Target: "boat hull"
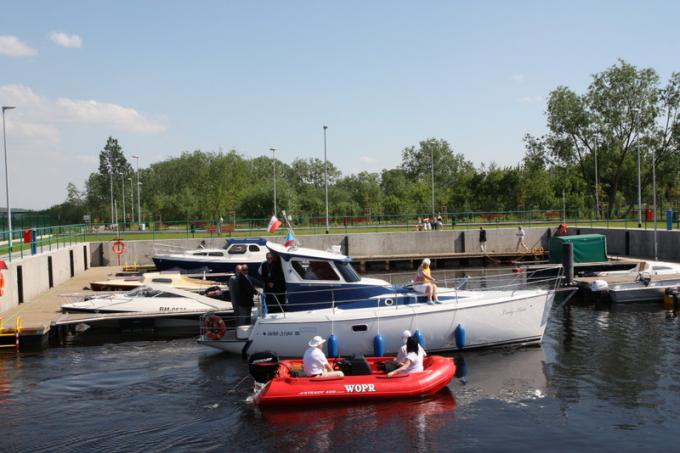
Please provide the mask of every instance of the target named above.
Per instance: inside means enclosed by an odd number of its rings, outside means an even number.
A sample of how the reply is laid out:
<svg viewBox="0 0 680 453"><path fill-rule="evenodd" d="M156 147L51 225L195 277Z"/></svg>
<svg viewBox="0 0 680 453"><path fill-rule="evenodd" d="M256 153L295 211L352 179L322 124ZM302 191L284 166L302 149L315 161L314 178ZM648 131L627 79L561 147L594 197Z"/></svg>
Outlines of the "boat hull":
<svg viewBox="0 0 680 453"><path fill-rule="evenodd" d="M232 353L247 354L268 350L274 351L283 357L300 357L306 348L307 341L316 334L326 338L332 334L337 338L339 355L359 354L374 355L374 339L378 334L382 335L386 354L396 354L401 346L401 332L407 329L413 332L419 329L425 341L424 347L430 352L492 347L509 344L524 344L541 342L554 298L554 291L535 290L531 291L517 291L513 297L476 297L460 298L466 302L448 301L441 305L415 304L371 309L329 310L274 314L258 319L252 327L248 337L240 340L232 335L219 340L211 340L203 335L199 339L199 343ZM455 332L459 325L466 332L463 344L457 343Z"/></svg>
<svg viewBox="0 0 680 453"><path fill-rule="evenodd" d="M199 268L207 267L211 273L234 273L235 266L238 264L245 264L248 266L249 274L256 275L260 266L263 261L230 261L214 259L200 259L194 256L192 257L162 256L159 255L152 258L157 270L161 271L174 269L191 270Z"/></svg>
<svg viewBox="0 0 680 453"><path fill-rule="evenodd" d="M455 373L455 365L453 359L439 356L428 356L425 360L425 368L423 372L395 375L388 378L384 372L377 371L377 363L388 359L381 357L366 358L373 373L369 375L334 377L291 377L289 371L302 365L300 360L282 362L279 367L279 376L271 381L257 396L256 403L263 407L332 403L377 400L386 400L418 397L437 393L451 381Z"/></svg>
<svg viewBox="0 0 680 453"><path fill-rule="evenodd" d="M680 285L680 280L671 280L665 281L661 280L655 282L653 281L647 286L641 283L622 285L617 285L609 289L609 295L613 303L657 302L662 302L667 288L678 288Z"/></svg>

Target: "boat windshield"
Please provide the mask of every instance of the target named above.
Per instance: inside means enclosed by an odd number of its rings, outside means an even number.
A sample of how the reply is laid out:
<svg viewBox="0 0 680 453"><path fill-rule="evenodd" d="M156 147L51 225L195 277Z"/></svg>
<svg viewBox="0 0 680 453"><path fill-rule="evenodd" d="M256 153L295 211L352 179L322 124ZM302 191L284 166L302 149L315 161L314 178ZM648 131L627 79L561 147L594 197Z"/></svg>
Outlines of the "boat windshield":
<svg viewBox="0 0 680 453"><path fill-rule="evenodd" d="M176 295L171 293L159 290L144 286L143 286L128 292L126 296L139 297L177 297Z"/></svg>
<svg viewBox="0 0 680 453"><path fill-rule="evenodd" d="M357 282L361 280L361 278L356 272L349 262L335 262L336 266L338 270L345 280L347 282Z"/></svg>
<svg viewBox="0 0 680 453"><path fill-rule="evenodd" d="M303 280L325 280L336 281L341 280L328 261L317 260L292 260L292 266L298 274Z"/></svg>

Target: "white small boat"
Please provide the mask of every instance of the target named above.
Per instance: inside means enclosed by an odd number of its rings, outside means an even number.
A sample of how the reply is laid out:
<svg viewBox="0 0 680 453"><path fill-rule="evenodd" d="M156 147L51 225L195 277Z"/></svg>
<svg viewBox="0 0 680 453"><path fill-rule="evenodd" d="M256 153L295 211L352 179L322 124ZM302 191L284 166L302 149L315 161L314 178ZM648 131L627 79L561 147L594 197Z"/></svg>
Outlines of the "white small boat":
<svg viewBox="0 0 680 453"><path fill-rule="evenodd" d="M612 303L656 302L662 302L667 289L676 289L680 287L680 278L665 278L654 279L650 277L642 275L637 282L630 283L616 284L609 287L609 295Z"/></svg>
<svg viewBox="0 0 680 453"><path fill-rule="evenodd" d="M153 260L157 270L180 269L190 270L200 268L207 268L213 273L233 273L236 265L241 264L248 265L249 273L256 274L260 266L266 259L266 240L259 238L227 238L223 248L208 249L202 247L196 250L180 251L175 250L162 244L156 244Z"/></svg>
<svg viewBox="0 0 680 453"><path fill-rule="evenodd" d="M220 287L225 290L224 284L216 281L189 277L178 272L169 272L148 272L143 274L112 278L107 280L103 280L90 283L90 288L94 291L128 291L141 286L155 284L169 285L175 288L196 292L201 292L214 287Z"/></svg>
<svg viewBox="0 0 680 453"><path fill-rule="evenodd" d="M299 357L305 349L308 339L316 335L326 338L334 335L341 355L359 353L374 355L376 341L382 342L385 354L396 354L401 344L400 338L402 330L421 331L427 351L444 351L541 342L554 298L557 279L536 283L530 289L520 275L509 284L495 290L465 290L454 288L438 289L440 304L428 304L425 296L414 291L413 287L392 285L382 280L360 277L350 265L351 259L341 254L302 248L287 248L279 244L267 243L268 250L280 256L287 287L287 302L278 313L268 313L266 296L252 324L216 334L204 328L199 343L232 353L245 354L269 350L286 357Z"/></svg>
<svg viewBox="0 0 680 453"><path fill-rule="evenodd" d="M183 290L165 285L152 284L139 287L128 292L92 295L63 295L68 299L77 299L61 306L62 312L67 313L112 314L136 314L143 315L148 318L155 315L171 321L172 326L187 325L196 326L199 317L209 312L221 315L233 315L232 303L214 299L194 292Z"/></svg>

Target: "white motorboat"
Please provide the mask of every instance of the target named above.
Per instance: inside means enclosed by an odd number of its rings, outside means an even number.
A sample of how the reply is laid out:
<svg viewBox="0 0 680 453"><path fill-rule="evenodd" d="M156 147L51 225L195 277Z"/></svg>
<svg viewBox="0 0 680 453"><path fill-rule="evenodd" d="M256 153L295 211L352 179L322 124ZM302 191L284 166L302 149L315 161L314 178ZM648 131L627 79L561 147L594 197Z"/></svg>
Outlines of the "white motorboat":
<svg viewBox="0 0 680 453"><path fill-rule="evenodd" d="M243 264L248 265L249 273L256 274L260 266L266 259L266 240L258 238L227 238L223 248L208 249L202 247L196 250L182 251L175 250L162 244L156 244L153 259L155 265L158 270L179 269L190 270L202 268L208 268L211 273L233 273L236 265Z"/></svg>
<svg viewBox="0 0 680 453"><path fill-rule="evenodd" d="M400 335L404 329L421 332L428 351L444 351L495 346L516 343L521 344L541 342L554 298L557 278L529 284L518 274L513 282L500 288L481 291L446 288L439 288L440 304L428 304L425 296L414 291L412 285L394 286L383 280L359 277L351 266L351 259L341 254L302 248L287 248L279 244L267 243L269 250L280 256L287 287L287 302L278 313L268 313L266 296L253 323L218 335L206 327L202 331L199 343L232 353L247 354L267 350L275 351L281 356L298 357L305 351L308 339L316 335L325 337L333 336L340 355L358 353L373 355L376 342L382 342L385 354L396 353L401 344Z"/></svg>
<svg viewBox="0 0 680 453"><path fill-rule="evenodd" d="M64 313L86 313L95 315L136 314L149 318L156 315L166 321L171 321L166 323L173 326L188 325L195 326L198 318L206 313L216 313L223 316L232 316L233 308L230 302L218 300L193 292L180 289L165 285L152 284L139 287L128 292L91 295L64 295L68 300L77 299L62 305L61 308Z"/></svg>
<svg viewBox="0 0 680 453"><path fill-rule="evenodd" d="M114 291L121 290L128 291L141 286L153 284L159 284L168 285L180 289L196 292L203 292L208 289L216 287L223 289L227 289L224 284L216 281L198 278L189 277L177 271L172 272L166 271L164 272L148 272L137 275L122 276L90 283L90 288L94 291Z"/></svg>

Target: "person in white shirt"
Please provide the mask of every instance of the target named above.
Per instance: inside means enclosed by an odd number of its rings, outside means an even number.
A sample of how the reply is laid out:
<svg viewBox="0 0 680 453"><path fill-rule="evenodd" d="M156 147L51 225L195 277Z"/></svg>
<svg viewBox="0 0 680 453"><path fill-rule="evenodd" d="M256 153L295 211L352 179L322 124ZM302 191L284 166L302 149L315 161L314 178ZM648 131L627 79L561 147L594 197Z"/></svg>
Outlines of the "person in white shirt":
<svg viewBox="0 0 680 453"><path fill-rule="evenodd" d="M334 371L322 350L322 345L327 341L319 336L314 336L308 343L309 348L305 352L303 356L303 366L305 375L309 377L315 377L319 376L330 377L330 376L341 377L345 375L342 371Z"/></svg>
<svg viewBox="0 0 680 453"><path fill-rule="evenodd" d="M524 248L524 250L529 251L529 249L526 244L524 240L526 235L525 231L522 226L518 226L518 230L516 233L516 237L518 238L516 247L516 251L519 251L520 246Z"/></svg>
<svg viewBox="0 0 680 453"><path fill-rule="evenodd" d="M408 338L412 336L411 332L408 330L402 331L402 344L397 355L396 360L401 365L406 359L407 355L407 350L406 346ZM427 354L420 344L418 344L419 352L421 352L423 356L426 356Z"/></svg>
<svg viewBox="0 0 680 453"><path fill-rule="evenodd" d="M412 336L407 339L406 348L407 354L406 359L398 369L388 372L386 376L390 377L397 373L406 374L418 372L422 372L423 370L424 351L421 351L419 344L415 337Z"/></svg>

